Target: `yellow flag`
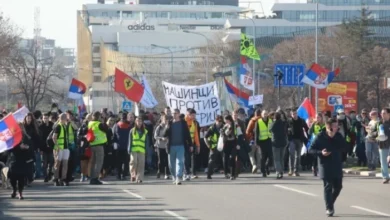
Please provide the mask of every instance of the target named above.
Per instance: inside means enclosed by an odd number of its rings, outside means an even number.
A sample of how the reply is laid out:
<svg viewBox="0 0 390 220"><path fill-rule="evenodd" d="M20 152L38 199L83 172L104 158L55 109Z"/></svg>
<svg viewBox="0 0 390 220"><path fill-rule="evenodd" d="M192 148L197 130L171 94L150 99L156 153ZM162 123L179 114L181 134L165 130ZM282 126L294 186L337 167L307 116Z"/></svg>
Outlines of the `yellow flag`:
<svg viewBox="0 0 390 220"><path fill-rule="evenodd" d="M241 33L241 39L240 54L249 58L256 60L260 60L260 57L253 43L245 34Z"/></svg>

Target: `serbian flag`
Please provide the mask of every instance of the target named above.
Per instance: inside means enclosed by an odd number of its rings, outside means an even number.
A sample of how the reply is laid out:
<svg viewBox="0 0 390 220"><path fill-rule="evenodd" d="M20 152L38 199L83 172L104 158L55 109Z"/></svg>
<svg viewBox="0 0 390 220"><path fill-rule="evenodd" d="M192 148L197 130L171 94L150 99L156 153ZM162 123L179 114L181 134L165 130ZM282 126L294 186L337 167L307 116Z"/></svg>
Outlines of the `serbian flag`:
<svg viewBox="0 0 390 220"><path fill-rule="evenodd" d="M240 78L240 84L245 88L249 90L253 90L254 89L254 85L252 75L252 71L247 61L246 57L242 56L241 57L241 62L239 70Z"/></svg>
<svg viewBox="0 0 390 220"><path fill-rule="evenodd" d="M339 68L333 71L328 70L316 63L314 63L310 68L305 75L302 80L302 82L307 84L315 88L319 89L323 89L327 87L339 73L340 72Z"/></svg>
<svg viewBox="0 0 390 220"><path fill-rule="evenodd" d="M3 118L4 119L0 121L0 153L11 149L17 145L22 141L23 135L22 131L19 125L15 119L12 114L8 114L7 116Z"/></svg>
<svg viewBox="0 0 390 220"><path fill-rule="evenodd" d="M81 98L86 91L86 85L82 82L78 80L73 78L70 86L68 94L68 98L77 100Z"/></svg>
<svg viewBox="0 0 390 220"><path fill-rule="evenodd" d="M144 88L141 84L131 77L129 76L125 73L117 68L115 70L115 88L114 88L116 92L124 94L129 100L139 103L142 98L144 94Z"/></svg>
<svg viewBox="0 0 390 220"><path fill-rule="evenodd" d="M310 98L305 98L301 105L299 107L297 111L298 116L306 121L306 122L310 120L308 119L313 119L315 117L316 113L314 108L309 99Z"/></svg>
<svg viewBox="0 0 390 220"><path fill-rule="evenodd" d="M230 96L231 100L239 104L240 106L249 107L249 94L245 93L246 92L241 91L226 80L226 78L224 78L224 81L228 92Z"/></svg>

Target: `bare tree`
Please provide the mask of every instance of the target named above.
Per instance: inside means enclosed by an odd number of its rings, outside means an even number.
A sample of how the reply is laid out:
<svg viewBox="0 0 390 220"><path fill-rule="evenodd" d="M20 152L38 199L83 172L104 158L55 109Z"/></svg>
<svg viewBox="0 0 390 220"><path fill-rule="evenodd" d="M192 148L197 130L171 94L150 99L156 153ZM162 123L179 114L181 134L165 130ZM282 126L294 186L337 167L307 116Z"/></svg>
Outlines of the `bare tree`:
<svg viewBox="0 0 390 220"><path fill-rule="evenodd" d="M4 66L5 74L11 81L15 83L17 88L19 88L20 94L24 97L27 107L31 110L35 110L40 103L46 98L50 97L50 95L63 96L63 92L56 92L59 90L56 86L60 80L64 78L63 73L63 66L55 62L54 58L39 59L39 47L34 47L26 51L20 49L14 50L12 55L4 59L5 64Z"/></svg>
<svg viewBox="0 0 390 220"><path fill-rule="evenodd" d="M0 60L1 60L10 55L11 51L17 46L19 38L19 31L17 27L11 23L10 19L3 16L3 15L0 11Z"/></svg>

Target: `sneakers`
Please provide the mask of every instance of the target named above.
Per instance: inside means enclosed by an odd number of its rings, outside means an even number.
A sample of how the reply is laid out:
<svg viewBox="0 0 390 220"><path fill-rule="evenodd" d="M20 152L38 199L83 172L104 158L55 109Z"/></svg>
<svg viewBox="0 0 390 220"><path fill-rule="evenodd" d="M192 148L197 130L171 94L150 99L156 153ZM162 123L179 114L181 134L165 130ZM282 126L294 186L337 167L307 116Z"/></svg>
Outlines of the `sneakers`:
<svg viewBox="0 0 390 220"><path fill-rule="evenodd" d="M131 180L129 181L134 182L136 181L136 178L135 177L131 177Z"/></svg>
<svg viewBox="0 0 390 220"><path fill-rule="evenodd" d="M14 192L11 194L11 198L16 198L16 192Z"/></svg>
<svg viewBox="0 0 390 220"><path fill-rule="evenodd" d="M85 182L86 181L86 177L83 175L82 174L80 181L81 182Z"/></svg>
<svg viewBox="0 0 390 220"><path fill-rule="evenodd" d="M103 183L99 180L96 178L92 179L91 179L89 184L92 185L102 185Z"/></svg>
<svg viewBox="0 0 390 220"><path fill-rule="evenodd" d="M171 178L167 175L165 175L164 179L167 180L169 180Z"/></svg>
<svg viewBox="0 0 390 220"><path fill-rule="evenodd" d="M257 168L257 166L255 164L252 168L252 174L256 174Z"/></svg>
<svg viewBox="0 0 390 220"><path fill-rule="evenodd" d="M209 175L208 174L207 179L211 180L209 179L211 179L213 178Z"/></svg>
<svg viewBox="0 0 390 220"><path fill-rule="evenodd" d="M192 178L188 175L185 175L183 178L184 181L190 181L191 179Z"/></svg>
<svg viewBox="0 0 390 220"><path fill-rule="evenodd" d="M54 182L54 186L60 186L60 183L58 179L57 178Z"/></svg>
<svg viewBox="0 0 390 220"><path fill-rule="evenodd" d="M276 179L281 179L281 174L279 173L277 173L277 175Z"/></svg>
<svg viewBox="0 0 390 220"><path fill-rule="evenodd" d="M18 196L19 200L24 200L24 196L23 198L22 193L21 194L20 192Z"/></svg>
<svg viewBox="0 0 390 220"><path fill-rule="evenodd" d="M294 176L299 177L300 175L297 171L296 173L295 171Z"/></svg>
<svg viewBox="0 0 390 220"><path fill-rule="evenodd" d="M384 179L383 182L383 184L388 184L390 180L390 179Z"/></svg>
<svg viewBox="0 0 390 220"><path fill-rule="evenodd" d="M176 182L176 185L181 185L182 184L179 178L178 178Z"/></svg>
<svg viewBox="0 0 390 220"><path fill-rule="evenodd" d="M137 180L137 183L142 183L142 180Z"/></svg>
<svg viewBox="0 0 390 220"><path fill-rule="evenodd" d="M193 175L192 178L193 179L197 179L199 177L197 175Z"/></svg>
<svg viewBox="0 0 390 220"><path fill-rule="evenodd" d="M334 214L334 210L326 210L326 214L328 217L332 217Z"/></svg>
<svg viewBox="0 0 390 220"><path fill-rule="evenodd" d="M288 176L292 176L293 174L293 172L291 171L289 171Z"/></svg>
<svg viewBox="0 0 390 220"><path fill-rule="evenodd" d="M173 184L176 184L176 178L174 177L172 177Z"/></svg>

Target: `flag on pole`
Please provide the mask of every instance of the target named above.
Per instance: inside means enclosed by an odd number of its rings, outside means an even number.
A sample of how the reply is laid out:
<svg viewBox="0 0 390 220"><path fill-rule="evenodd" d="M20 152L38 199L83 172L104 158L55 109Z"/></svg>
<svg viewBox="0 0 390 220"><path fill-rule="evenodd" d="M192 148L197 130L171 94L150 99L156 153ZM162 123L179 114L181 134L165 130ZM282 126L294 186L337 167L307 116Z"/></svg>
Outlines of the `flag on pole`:
<svg viewBox="0 0 390 220"><path fill-rule="evenodd" d="M252 41L252 40L249 39L246 34L242 33L241 34L241 39L240 54L249 58L256 60L260 60L260 58L259 54Z"/></svg>
<svg viewBox="0 0 390 220"><path fill-rule="evenodd" d="M14 119L18 122L23 122L26 115L30 112L28 108L25 106L23 106L13 113L13 115Z"/></svg>
<svg viewBox="0 0 390 220"><path fill-rule="evenodd" d="M240 84L245 88L249 90L254 90L254 85L252 75L252 70L247 62L247 59L243 56L241 56L241 62L239 70L240 78Z"/></svg>
<svg viewBox="0 0 390 220"><path fill-rule="evenodd" d="M0 153L11 149L17 145L21 142L23 137L23 134L22 130L12 114L8 114L7 116L0 121Z"/></svg>
<svg viewBox="0 0 390 220"><path fill-rule="evenodd" d="M249 107L249 94L246 93L240 90L230 83L225 79L224 78L225 85L230 97L232 101L238 103L240 106Z"/></svg>
<svg viewBox="0 0 390 220"><path fill-rule="evenodd" d="M73 78L71 82L71 83L68 94L68 98L77 100L81 98L86 91L86 85L82 82L78 80Z"/></svg>
<svg viewBox="0 0 390 220"><path fill-rule="evenodd" d="M313 119L315 117L316 113L314 108L309 99L310 98L305 98L301 105L299 107L297 111L298 116L303 119L307 122L309 119Z"/></svg>
<svg viewBox="0 0 390 220"><path fill-rule="evenodd" d="M124 94L129 100L136 102L140 102L144 94L144 87L138 82L136 80L129 76L125 73L117 68L115 70L115 88L114 88L116 92Z"/></svg>
<svg viewBox="0 0 390 220"><path fill-rule="evenodd" d="M141 79L141 83L144 88L144 93L141 99L140 103L146 108L153 108L158 105L158 103L154 96L147 80L144 74L143 74Z"/></svg>
<svg viewBox="0 0 390 220"><path fill-rule="evenodd" d="M316 63L314 63L310 68L305 75L302 80L302 82L311 86L318 89L323 89L327 87L339 73L341 69L337 68L337 69L333 71L328 70Z"/></svg>

